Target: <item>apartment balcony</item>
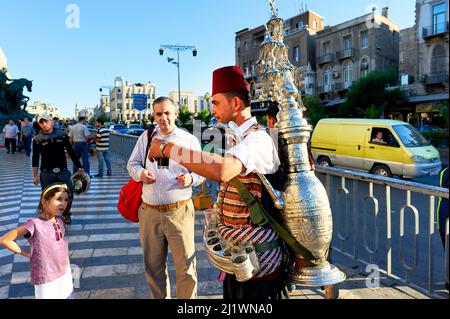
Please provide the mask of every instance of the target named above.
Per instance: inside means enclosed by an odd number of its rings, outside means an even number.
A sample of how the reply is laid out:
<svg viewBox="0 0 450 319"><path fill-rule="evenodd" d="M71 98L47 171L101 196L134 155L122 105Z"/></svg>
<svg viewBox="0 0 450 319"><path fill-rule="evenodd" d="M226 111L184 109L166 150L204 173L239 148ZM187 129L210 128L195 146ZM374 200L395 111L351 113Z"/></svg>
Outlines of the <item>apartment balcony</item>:
<svg viewBox="0 0 450 319"><path fill-rule="evenodd" d="M426 27L423 28L422 33L422 37L425 39L430 39L430 38L446 34L448 34L449 30L449 23L450 22L446 21L445 22L436 24Z"/></svg>
<svg viewBox="0 0 450 319"><path fill-rule="evenodd" d="M429 75L426 75L423 82L428 85L438 84L443 83L448 83L449 81L449 73L447 72L440 72L442 73L437 73Z"/></svg>
<svg viewBox="0 0 450 319"><path fill-rule="evenodd" d="M334 91L335 84L329 84L331 85L319 86L317 88L317 93L321 94L326 93L330 93Z"/></svg>
<svg viewBox="0 0 450 319"><path fill-rule="evenodd" d="M354 48L350 48L348 49L344 49L346 50L339 51L336 53L336 57L338 60L342 60L348 58L354 57L356 54L356 52Z"/></svg>
<svg viewBox="0 0 450 319"><path fill-rule="evenodd" d="M334 55L332 54L326 54L320 57L318 57L317 61L319 65L320 65L331 62L334 60Z"/></svg>
<svg viewBox="0 0 450 319"><path fill-rule="evenodd" d="M336 83L334 84L334 88L336 91L340 91L347 90L353 86L356 82L357 81L352 81L350 82L342 82Z"/></svg>

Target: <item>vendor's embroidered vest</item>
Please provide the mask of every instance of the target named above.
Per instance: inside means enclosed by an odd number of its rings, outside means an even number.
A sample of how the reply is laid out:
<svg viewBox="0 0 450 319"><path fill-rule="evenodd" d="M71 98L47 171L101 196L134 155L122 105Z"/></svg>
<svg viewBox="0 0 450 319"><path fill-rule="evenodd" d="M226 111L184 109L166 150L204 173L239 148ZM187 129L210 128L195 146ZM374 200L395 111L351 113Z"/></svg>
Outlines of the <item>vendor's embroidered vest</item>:
<svg viewBox="0 0 450 319"><path fill-rule="evenodd" d="M233 184L229 183L222 183L218 198L218 205L217 207L220 218L220 222L218 226L218 230L221 235L229 244L236 245L242 245L248 242L256 244L278 240L279 236L269 227L260 227L253 224L250 217L248 208L245 202L243 202L236 187ZM265 251L257 254L259 259L260 269L253 277L258 278L274 273L279 267L282 259L282 252L280 247ZM261 191L263 186L259 178L256 173L251 173L246 176L238 176L239 179L255 197L259 201L261 201ZM252 130L257 130L262 128L256 124L246 132L247 134Z"/></svg>

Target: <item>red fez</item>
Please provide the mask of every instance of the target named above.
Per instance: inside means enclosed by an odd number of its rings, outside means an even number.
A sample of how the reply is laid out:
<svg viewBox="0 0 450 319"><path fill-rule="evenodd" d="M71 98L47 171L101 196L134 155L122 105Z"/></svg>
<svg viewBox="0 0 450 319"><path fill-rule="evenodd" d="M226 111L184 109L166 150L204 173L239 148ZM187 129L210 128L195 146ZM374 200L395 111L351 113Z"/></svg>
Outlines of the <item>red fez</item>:
<svg viewBox="0 0 450 319"><path fill-rule="evenodd" d="M238 66L228 66L226 67L220 68L214 71L213 74L212 95L219 93L225 93L231 91L245 89L249 92L249 85L245 79L243 75L242 69Z"/></svg>

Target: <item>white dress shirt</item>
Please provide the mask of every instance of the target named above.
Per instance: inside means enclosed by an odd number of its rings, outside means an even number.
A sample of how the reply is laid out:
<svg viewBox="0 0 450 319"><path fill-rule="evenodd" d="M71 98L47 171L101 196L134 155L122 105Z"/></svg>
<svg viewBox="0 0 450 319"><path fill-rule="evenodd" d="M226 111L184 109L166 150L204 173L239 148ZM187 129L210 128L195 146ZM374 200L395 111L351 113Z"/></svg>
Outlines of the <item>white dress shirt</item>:
<svg viewBox="0 0 450 319"><path fill-rule="evenodd" d="M252 172L257 172L263 174L273 174L278 170L280 163L278 153L272 138L264 129L255 130L251 128L253 125L257 124L256 118L252 117L241 125L238 129L238 135L246 135L244 139L239 143L226 151L225 156L234 156L242 163L245 168L244 172L239 175L245 176ZM252 130L250 132L246 133L250 128Z"/></svg>
<svg viewBox="0 0 450 319"><path fill-rule="evenodd" d="M169 167L164 169L158 169L157 162L150 162L145 151L147 143L147 133L140 136L127 164L127 169L131 177L136 181L141 181L140 176L144 168L143 162L146 161L145 169L149 170L155 175L156 179L155 183L151 184L143 184L143 191L142 198L143 202L153 205L163 205L175 203L192 197L192 186L196 186L201 184L204 180L204 178L194 173L190 173L189 170L172 160L169 160ZM201 151L201 147L197 138L191 134L179 128L175 128L173 132L166 136L162 135L158 128L154 136L167 142L173 142L184 147L195 150ZM193 182L191 186L185 187L178 184L175 178L182 173L189 173L193 176Z"/></svg>
<svg viewBox="0 0 450 319"><path fill-rule="evenodd" d="M4 128L3 132L5 136L5 138L15 138L19 132L19 131L18 127L14 124L14 125L7 124Z"/></svg>

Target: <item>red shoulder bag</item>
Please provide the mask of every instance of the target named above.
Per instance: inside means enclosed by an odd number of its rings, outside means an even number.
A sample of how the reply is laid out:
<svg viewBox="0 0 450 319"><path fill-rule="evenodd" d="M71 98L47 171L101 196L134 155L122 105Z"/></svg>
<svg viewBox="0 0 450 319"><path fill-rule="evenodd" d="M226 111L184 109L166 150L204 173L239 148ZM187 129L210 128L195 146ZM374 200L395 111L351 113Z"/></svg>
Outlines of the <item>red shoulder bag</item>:
<svg viewBox="0 0 450 319"><path fill-rule="evenodd" d="M130 178L129 182L120 189L119 199L118 201L117 208L123 217L128 220L135 223L139 222L138 213L139 208L142 202L142 189L143 183L134 181L133 178ZM150 130L147 130L147 134L148 140L145 153L146 157L149 149L151 137L150 136ZM144 167L145 169L145 162Z"/></svg>

